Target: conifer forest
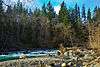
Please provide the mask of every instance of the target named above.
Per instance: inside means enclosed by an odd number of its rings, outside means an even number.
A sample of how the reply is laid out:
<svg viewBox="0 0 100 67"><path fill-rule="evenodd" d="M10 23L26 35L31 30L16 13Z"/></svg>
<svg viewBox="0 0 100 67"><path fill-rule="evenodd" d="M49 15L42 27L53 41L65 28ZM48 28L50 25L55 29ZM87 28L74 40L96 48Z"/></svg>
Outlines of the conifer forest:
<svg viewBox="0 0 100 67"><path fill-rule="evenodd" d="M41 9L37 7L36 6L34 10L25 8L20 0L15 4L13 5L8 5L2 0L0 0L0 51L7 51L13 49L17 50L22 49L42 48L58 48L60 43L64 45L64 47L74 47L91 48L100 48L100 7L97 6L96 5L93 11L89 7L87 11L84 3L82 7L81 7L76 3L73 8L69 8L66 6L66 2L64 0L61 4L60 2L60 7L61 7L58 14L54 11L54 7L52 5L51 1L48 2L48 4L43 4L43 7L42 5ZM8 8L4 8L5 5Z"/></svg>

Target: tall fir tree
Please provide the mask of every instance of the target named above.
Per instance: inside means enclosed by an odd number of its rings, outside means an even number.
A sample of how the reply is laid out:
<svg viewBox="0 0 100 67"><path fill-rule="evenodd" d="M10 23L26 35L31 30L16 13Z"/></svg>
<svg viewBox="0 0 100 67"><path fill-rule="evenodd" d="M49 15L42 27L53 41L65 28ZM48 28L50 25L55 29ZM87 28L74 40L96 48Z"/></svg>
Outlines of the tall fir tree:
<svg viewBox="0 0 100 67"><path fill-rule="evenodd" d="M78 25L80 25L81 21L80 14L80 9L78 5L76 3L75 8L75 12L74 13L75 17L74 15L75 19L75 23Z"/></svg>
<svg viewBox="0 0 100 67"><path fill-rule="evenodd" d="M91 16L91 11L89 7L87 14L87 18L88 22L92 22L91 19L92 21Z"/></svg>
<svg viewBox="0 0 100 67"><path fill-rule="evenodd" d="M85 5L83 3L82 12L82 21L85 22L86 20L86 14L85 9Z"/></svg>
<svg viewBox="0 0 100 67"><path fill-rule="evenodd" d="M7 14L11 14L12 13L12 9L11 6L8 6L6 12Z"/></svg>
<svg viewBox="0 0 100 67"><path fill-rule="evenodd" d="M4 1L0 0L0 13L4 12L3 11L3 2Z"/></svg>
<svg viewBox="0 0 100 67"><path fill-rule="evenodd" d="M96 21L100 21L100 8L96 6L94 9L93 20Z"/></svg>
<svg viewBox="0 0 100 67"><path fill-rule="evenodd" d="M32 9L29 9L29 16L32 16L33 14Z"/></svg>
<svg viewBox="0 0 100 67"><path fill-rule="evenodd" d="M60 24L61 23L65 23L63 24L67 26L69 24L68 20L69 22L68 17L68 11L66 7L64 0L61 5L61 7L59 12L59 16L58 16Z"/></svg>
<svg viewBox="0 0 100 67"><path fill-rule="evenodd" d="M0 19L2 18L4 10L3 9L3 2L4 1L0 0ZM1 21L2 20L0 20L0 21Z"/></svg>
<svg viewBox="0 0 100 67"><path fill-rule="evenodd" d="M43 4L42 9L42 15L45 16L46 16L47 12L46 13L46 8L45 4Z"/></svg>
<svg viewBox="0 0 100 67"><path fill-rule="evenodd" d="M3 5L3 0L0 0L0 22L4 21L4 17L3 19L4 16L4 12Z"/></svg>
<svg viewBox="0 0 100 67"><path fill-rule="evenodd" d="M75 13L74 11L75 17L75 23L79 22L78 21L78 7L76 3L75 8Z"/></svg>
<svg viewBox="0 0 100 67"><path fill-rule="evenodd" d="M41 13L40 8L39 10L36 6L36 9L34 11L34 16L38 17L39 15L40 17Z"/></svg>
<svg viewBox="0 0 100 67"><path fill-rule="evenodd" d="M47 5L47 15L51 23L52 18L55 18L55 12L53 7L52 6L51 2L49 0L49 3Z"/></svg>
<svg viewBox="0 0 100 67"><path fill-rule="evenodd" d="M99 22L100 22L100 9L99 6L96 12L96 21Z"/></svg>
<svg viewBox="0 0 100 67"><path fill-rule="evenodd" d="M19 14L24 12L25 10L22 4L23 3L19 1L21 0L18 0L16 7L17 13L19 13Z"/></svg>
<svg viewBox="0 0 100 67"><path fill-rule="evenodd" d="M96 19L96 18L97 6L94 8L93 17L93 21L97 20Z"/></svg>
<svg viewBox="0 0 100 67"><path fill-rule="evenodd" d="M78 23L81 24L81 20L80 13L80 7L78 5L78 11L77 9L78 14L77 12L78 19Z"/></svg>

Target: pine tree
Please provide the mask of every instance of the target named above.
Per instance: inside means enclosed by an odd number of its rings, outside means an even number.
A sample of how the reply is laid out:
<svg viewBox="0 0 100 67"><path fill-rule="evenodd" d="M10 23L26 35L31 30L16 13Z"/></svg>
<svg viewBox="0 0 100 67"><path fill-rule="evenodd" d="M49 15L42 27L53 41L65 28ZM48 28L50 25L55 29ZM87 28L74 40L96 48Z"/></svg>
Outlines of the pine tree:
<svg viewBox="0 0 100 67"><path fill-rule="evenodd" d="M29 16L32 16L33 14L32 10L30 8L29 12Z"/></svg>
<svg viewBox="0 0 100 67"><path fill-rule="evenodd" d="M82 12L82 17L83 21L86 21L86 16L85 9L85 5L83 3Z"/></svg>
<svg viewBox="0 0 100 67"><path fill-rule="evenodd" d="M76 3L75 8L75 13L74 11L75 17L75 23L79 22L78 21L78 7Z"/></svg>
<svg viewBox="0 0 100 67"><path fill-rule="evenodd" d="M11 14L12 10L11 6L8 6L6 12L7 14Z"/></svg>
<svg viewBox="0 0 100 67"><path fill-rule="evenodd" d="M94 16L95 14L95 13L97 10L98 9L97 6L94 8Z"/></svg>
<svg viewBox="0 0 100 67"><path fill-rule="evenodd" d="M78 14L77 12L78 19L78 23L81 24L80 12L80 7L78 5L78 12L77 10Z"/></svg>
<svg viewBox="0 0 100 67"><path fill-rule="evenodd" d="M75 17L75 23L79 26L81 22L80 13L80 9L78 5L76 3L75 8L75 10L74 15L75 13L74 19Z"/></svg>
<svg viewBox="0 0 100 67"><path fill-rule="evenodd" d="M24 12L25 10L23 7L22 2L19 1L21 0L18 0L17 5L15 7L18 14L19 12L19 14Z"/></svg>
<svg viewBox="0 0 100 67"><path fill-rule="evenodd" d="M88 22L91 22L91 11L89 7L87 14L87 18Z"/></svg>
<svg viewBox="0 0 100 67"><path fill-rule="evenodd" d="M78 16L80 19L80 7L78 5Z"/></svg>
<svg viewBox="0 0 100 67"><path fill-rule="evenodd" d="M3 46L3 41L4 29L4 23L2 23L3 13L3 3L2 5L3 1L1 0L0 1L0 45L1 43L0 48L1 48L0 51L2 50L4 45Z"/></svg>
<svg viewBox="0 0 100 67"><path fill-rule="evenodd" d="M45 3L42 7L42 12L43 16L46 16L47 12L46 13L46 8Z"/></svg>
<svg viewBox="0 0 100 67"><path fill-rule="evenodd" d="M56 17L55 16L54 7L53 9L52 5L50 1L49 2L47 5L47 12L48 10L47 15L51 23L52 18Z"/></svg>
<svg viewBox="0 0 100 67"><path fill-rule="evenodd" d="M67 26L69 24L68 20L69 22L68 17L68 11L65 5L64 0L61 5L61 8L59 12L59 16L58 16L60 24L61 23L65 23L63 24Z"/></svg>
<svg viewBox="0 0 100 67"><path fill-rule="evenodd" d="M93 20L96 21L100 21L100 8L98 8L97 5L94 9Z"/></svg>
<svg viewBox="0 0 100 67"><path fill-rule="evenodd" d="M0 15L3 11L3 2L4 1L0 0Z"/></svg>
<svg viewBox="0 0 100 67"><path fill-rule="evenodd" d="M97 6L94 8L93 19L94 22L96 19L96 18Z"/></svg>
<svg viewBox="0 0 100 67"><path fill-rule="evenodd" d="M19 13L23 13L23 6L21 2L20 1L19 12Z"/></svg>
<svg viewBox="0 0 100 67"><path fill-rule="evenodd" d="M1 20L0 21L2 21L3 11L4 13L3 6L3 2L4 1L0 0L0 18Z"/></svg>
<svg viewBox="0 0 100 67"><path fill-rule="evenodd" d="M96 12L96 21L99 22L100 20L100 9L99 6Z"/></svg>
<svg viewBox="0 0 100 67"><path fill-rule="evenodd" d="M36 6L36 9L34 11L34 16L38 17L39 15L40 17L41 13L40 8L39 10Z"/></svg>

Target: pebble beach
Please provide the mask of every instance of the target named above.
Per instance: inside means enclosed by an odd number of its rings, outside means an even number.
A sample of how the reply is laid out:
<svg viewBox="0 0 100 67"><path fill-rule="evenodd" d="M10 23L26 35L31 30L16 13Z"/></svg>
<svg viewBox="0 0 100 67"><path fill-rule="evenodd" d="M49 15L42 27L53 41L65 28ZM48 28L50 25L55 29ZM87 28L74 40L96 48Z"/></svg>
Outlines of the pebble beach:
<svg viewBox="0 0 100 67"><path fill-rule="evenodd" d="M50 63L56 63L57 64L62 63L62 60L58 58L46 57L39 57L37 58L28 58L22 59L12 60L1 62L0 63L0 67L48 67Z"/></svg>

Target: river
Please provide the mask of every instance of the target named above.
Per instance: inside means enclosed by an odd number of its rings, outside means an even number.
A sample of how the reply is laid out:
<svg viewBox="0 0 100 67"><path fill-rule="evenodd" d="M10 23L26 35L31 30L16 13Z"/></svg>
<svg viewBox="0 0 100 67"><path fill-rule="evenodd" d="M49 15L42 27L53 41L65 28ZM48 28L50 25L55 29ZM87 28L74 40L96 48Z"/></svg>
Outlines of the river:
<svg viewBox="0 0 100 67"><path fill-rule="evenodd" d="M9 60L20 59L18 58L22 55L20 54L24 54L29 58L34 57L38 57L49 56L47 55L51 56L55 56L57 53L57 49L44 49L46 50L40 49L34 49L32 50L25 50L17 51L7 52L3 54L0 55L0 62Z"/></svg>

